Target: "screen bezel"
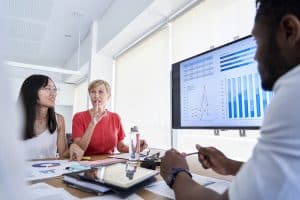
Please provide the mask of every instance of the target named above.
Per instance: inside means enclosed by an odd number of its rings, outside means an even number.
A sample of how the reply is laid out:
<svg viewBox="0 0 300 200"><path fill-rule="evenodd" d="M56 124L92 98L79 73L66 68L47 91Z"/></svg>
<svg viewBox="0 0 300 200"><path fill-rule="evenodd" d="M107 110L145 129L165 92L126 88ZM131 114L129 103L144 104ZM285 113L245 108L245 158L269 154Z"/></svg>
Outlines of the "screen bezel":
<svg viewBox="0 0 300 200"><path fill-rule="evenodd" d="M172 88L171 95L172 101L171 99L172 107L171 105L172 111L172 129L223 129L221 130L234 129L232 130L241 129L256 130L260 129L260 126L181 126L181 112L180 107L181 109L180 94L180 65L181 63L199 56L205 55L205 54L213 52L233 44L238 43L249 38L253 37L252 35L248 35L246 36L220 46L201 53L172 64L171 81L172 86L170 87Z"/></svg>

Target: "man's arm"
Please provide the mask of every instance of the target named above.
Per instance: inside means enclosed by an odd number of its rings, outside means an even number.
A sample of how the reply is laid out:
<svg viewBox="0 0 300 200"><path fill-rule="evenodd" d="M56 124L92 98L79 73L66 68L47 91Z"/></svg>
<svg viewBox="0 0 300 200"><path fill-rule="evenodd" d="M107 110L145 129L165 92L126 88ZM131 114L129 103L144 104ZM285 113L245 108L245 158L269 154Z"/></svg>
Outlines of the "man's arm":
<svg viewBox="0 0 300 200"><path fill-rule="evenodd" d="M228 199L228 196L226 191L223 195L221 195L196 183L187 173L183 172L179 172L175 178L175 180L172 186L172 190L173 189L175 193L176 199L214 199ZM172 173L172 168L177 168L184 169L188 172L188 166L184 155L173 149L172 149L168 151L167 151L162 159L161 166L161 170L160 172L164 180L168 180L170 177Z"/></svg>
<svg viewBox="0 0 300 200"><path fill-rule="evenodd" d="M206 188L200 185L185 173L181 173L177 175L177 176L173 186L173 189L175 193L176 199L180 200L183 199L187 199L191 200L196 199L201 199L220 200L225 200L229 199L227 191L223 194L221 195L212 190Z"/></svg>
<svg viewBox="0 0 300 200"><path fill-rule="evenodd" d="M204 169L208 169L210 168L214 170L216 172L222 175L236 175L240 168L243 164L243 162L233 160L226 157L222 152L217 149L213 147L201 147L201 146L197 144L196 147L199 153L198 154L198 159Z"/></svg>

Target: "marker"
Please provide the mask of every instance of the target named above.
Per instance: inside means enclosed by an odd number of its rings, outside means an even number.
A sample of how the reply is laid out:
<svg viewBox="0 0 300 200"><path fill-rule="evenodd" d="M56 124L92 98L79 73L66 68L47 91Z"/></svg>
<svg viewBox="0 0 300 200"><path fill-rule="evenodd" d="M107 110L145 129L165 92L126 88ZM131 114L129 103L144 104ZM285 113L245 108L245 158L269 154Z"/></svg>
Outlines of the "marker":
<svg viewBox="0 0 300 200"><path fill-rule="evenodd" d="M83 160L91 160L91 157L87 156L83 156L82 159Z"/></svg>

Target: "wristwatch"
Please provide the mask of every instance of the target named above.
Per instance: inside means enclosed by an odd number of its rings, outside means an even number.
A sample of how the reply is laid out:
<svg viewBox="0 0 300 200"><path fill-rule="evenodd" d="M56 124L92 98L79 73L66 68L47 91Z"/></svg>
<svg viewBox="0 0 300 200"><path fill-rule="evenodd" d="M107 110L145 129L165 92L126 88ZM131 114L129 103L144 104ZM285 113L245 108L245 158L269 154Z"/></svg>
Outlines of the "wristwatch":
<svg viewBox="0 0 300 200"><path fill-rule="evenodd" d="M172 167L171 172L170 176L167 178L166 182L169 187L172 188L173 185L176 179L177 175L181 172L183 172L187 174L192 178L192 177L191 173L186 169L184 168L173 168Z"/></svg>

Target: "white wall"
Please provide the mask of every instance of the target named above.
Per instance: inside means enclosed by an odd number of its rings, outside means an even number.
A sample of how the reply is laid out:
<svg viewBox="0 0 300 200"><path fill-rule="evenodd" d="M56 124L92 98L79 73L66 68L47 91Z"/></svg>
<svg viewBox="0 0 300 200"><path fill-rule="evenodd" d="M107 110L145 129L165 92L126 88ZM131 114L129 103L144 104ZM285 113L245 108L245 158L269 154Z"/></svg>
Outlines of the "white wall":
<svg viewBox="0 0 300 200"><path fill-rule="evenodd" d="M74 101L74 94L75 86L74 84L56 83L56 87L58 88L58 91L56 99L56 105L64 105L68 106L69 105L73 105Z"/></svg>
<svg viewBox="0 0 300 200"><path fill-rule="evenodd" d="M9 80L11 84L11 88L12 92L11 93L14 101L18 101L17 100L19 96L20 90L22 84L25 79L26 78L14 77L9 77Z"/></svg>
<svg viewBox="0 0 300 200"><path fill-rule="evenodd" d="M55 108L56 113L58 113L64 116L65 124L65 132L68 133L66 134L71 133L72 129L72 124L73 110L73 106L71 105L56 105Z"/></svg>
<svg viewBox="0 0 300 200"><path fill-rule="evenodd" d="M148 144L152 147L165 149L170 147L170 78L170 74L168 54L169 41L168 40L168 29L165 28L147 39L117 59L116 68L116 110L120 115L122 119L125 131L129 132L131 126L137 125L138 126L143 138L147 140Z"/></svg>
<svg viewBox="0 0 300 200"><path fill-rule="evenodd" d="M113 59L110 57L105 56L101 55L101 52L99 52L99 53L95 55L93 60L92 62L90 74L90 81L92 81L96 79L101 79L107 81L113 88ZM107 107L108 111L112 109L111 101L109 101ZM112 98L114 98L113 95Z"/></svg>
<svg viewBox="0 0 300 200"><path fill-rule="evenodd" d="M91 32L89 32L84 40L81 41L79 63L78 62L78 49L76 49L74 53L70 58L65 64L66 68L72 68L72 66L77 66L77 70L80 70L83 75L78 76L76 75L65 75L64 77L65 81L74 83L73 106L73 115L78 112L82 111L87 110L88 106L88 94L87 90L88 86L88 78L86 74L87 74L89 69L91 56L91 44L92 38Z"/></svg>
<svg viewBox="0 0 300 200"><path fill-rule="evenodd" d="M74 96L74 102L73 111L73 115L78 112L83 111L87 109L88 101L88 97L87 99L88 94L87 89L88 91L88 81L86 80L76 86Z"/></svg>

